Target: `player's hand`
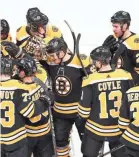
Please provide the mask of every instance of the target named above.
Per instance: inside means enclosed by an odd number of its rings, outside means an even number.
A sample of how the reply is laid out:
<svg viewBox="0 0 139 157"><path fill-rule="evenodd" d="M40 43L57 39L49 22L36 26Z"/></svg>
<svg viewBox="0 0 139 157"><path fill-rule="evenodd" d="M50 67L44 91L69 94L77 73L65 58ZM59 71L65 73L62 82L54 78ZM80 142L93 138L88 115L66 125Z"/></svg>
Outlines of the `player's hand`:
<svg viewBox="0 0 139 157"><path fill-rule="evenodd" d="M54 103L54 94L50 91L48 91L47 94L42 94L39 99L47 103L45 104L47 105L53 105Z"/></svg>
<svg viewBox="0 0 139 157"><path fill-rule="evenodd" d="M15 43L8 41L3 41L1 42L2 50L5 50L10 56L14 58L18 58L21 54L22 53L22 49L18 47Z"/></svg>
<svg viewBox="0 0 139 157"><path fill-rule="evenodd" d="M103 44L103 46L107 46L110 50L112 54L117 50L119 46L119 42L115 40L117 39L112 35L111 35L109 36L105 39L105 40Z"/></svg>

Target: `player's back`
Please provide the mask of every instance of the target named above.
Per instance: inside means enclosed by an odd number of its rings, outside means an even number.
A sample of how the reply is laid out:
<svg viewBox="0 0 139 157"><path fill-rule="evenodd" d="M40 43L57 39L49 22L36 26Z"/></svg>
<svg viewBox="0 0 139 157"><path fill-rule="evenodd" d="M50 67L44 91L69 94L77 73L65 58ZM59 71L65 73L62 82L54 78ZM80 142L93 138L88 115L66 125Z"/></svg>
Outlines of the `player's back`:
<svg viewBox="0 0 139 157"><path fill-rule="evenodd" d="M112 71L113 70L106 72L96 72L90 76L87 81L86 79L84 82L84 86L91 88L91 104L90 108L91 108L90 114L87 120L86 125L86 131L90 134L96 138L100 140L115 140L121 133L120 129L118 128L118 124L119 108L120 108L123 95L123 91L124 93L130 86L131 81L132 77L131 77L130 73L127 72L121 69L116 69L118 70ZM80 106L78 107L82 110L84 108L80 108Z"/></svg>
<svg viewBox="0 0 139 157"><path fill-rule="evenodd" d="M10 151L15 149L21 145L26 142L26 131L25 127L24 116L27 117L31 117L33 110L32 102L28 101L27 95L27 91L24 90L24 88L23 84L18 81L13 79L14 80L8 80L0 83L0 89L1 109L1 138L0 142L3 148Z"/></svg>
<svg viewBox="0 0 139 157"><path fill-rule="evenodd" d="M125 133L122 134L121 141L128 147L130 147L136 150L139 150L139 144L137 136L138 138L139 136L139 86L135 86L137 87L130 88L126 93L124 97L124 100L120 109L119 124L120 129Z"/></svg>

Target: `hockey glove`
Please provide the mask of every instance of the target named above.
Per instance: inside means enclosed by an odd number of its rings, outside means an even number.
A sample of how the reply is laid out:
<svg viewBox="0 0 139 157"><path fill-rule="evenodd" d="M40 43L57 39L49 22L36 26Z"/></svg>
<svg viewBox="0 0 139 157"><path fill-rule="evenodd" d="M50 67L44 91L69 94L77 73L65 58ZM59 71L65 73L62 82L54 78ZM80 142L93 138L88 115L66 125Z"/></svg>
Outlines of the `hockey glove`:
<svg viewBox="0 0 139 157"><path fill-rule="evenodd" d="M118 49L119 45L118 41L116 41L116 38L112 35L111 35L107 37L102 45L105 46L107 46L110 50L113 55L114 53L117 49Z"/></svg>
<svg viewBox="0 0 139 157"><path fill-rule="evenodd" d="M54 94L50 91L48 91L47 94L42 94L39 99L47 103L45 104L48 106L49 105L50 106L54 104Z"/></svg>
<svg viewBox="0 0 139 157"><path fill-rule="evenodd" d="M10 56L16 59L20 57L23 52L22 48L20 48L15 44L13 42L7 41L3 41L1 42L2 50L2 51L6 51L9 55Z"/></svg>

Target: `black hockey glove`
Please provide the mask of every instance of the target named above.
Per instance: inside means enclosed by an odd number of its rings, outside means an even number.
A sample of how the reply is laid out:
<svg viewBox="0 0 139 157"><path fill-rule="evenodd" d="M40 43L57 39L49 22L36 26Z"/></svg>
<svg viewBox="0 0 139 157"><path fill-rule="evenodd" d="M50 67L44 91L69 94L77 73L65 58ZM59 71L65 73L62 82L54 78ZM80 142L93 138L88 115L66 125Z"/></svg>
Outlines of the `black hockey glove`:
<svg viewBox="0 0 139 157"><path fill-rule="evenodd" d="M1 42L2 48L3 49L6 51L7 51L8 54L12 57L16 59L20 57L23 52L22 48L20 48L15 44L13 42L7 41L3 41Z"/></svg>
<svg viewBox="0 0 139 157"><path fill-rule="evenodd" d="M54 104L54 94L50 91L48 91L47 94L42 94L39 99L47 103L45 104L48 106L50 106Z"/></svg>
<svg viewBox="0 0 139 157"><path fill-rule="evenodd" d="M116 50L117 50L119 46L119 42L115 40L117 39L112 35L109 35L105 40L103 44L101 45L106 46L110 49L110 50L112 54L114 54Z"/></svg>

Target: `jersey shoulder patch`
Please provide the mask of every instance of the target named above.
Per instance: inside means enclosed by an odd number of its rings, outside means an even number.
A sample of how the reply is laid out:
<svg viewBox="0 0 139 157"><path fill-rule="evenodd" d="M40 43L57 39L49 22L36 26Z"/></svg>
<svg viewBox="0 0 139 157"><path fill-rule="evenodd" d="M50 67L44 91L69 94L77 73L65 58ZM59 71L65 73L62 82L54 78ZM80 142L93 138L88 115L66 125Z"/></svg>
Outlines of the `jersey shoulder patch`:
<svg viewBox="0 0 139 157"><path fill-rule="evenodd" d="M139 43L139 37L134 39L134 43Z"/></svg>
<svg viewBox="0 0 139 157"><path fill-rule="evenodd" d="M52 26L53 33L54 32L58 32L59 29L55 26Z"/></svg>
<svg viewBox="0 0 139 157"><path fill-rule="evenodd" d="M139 50L139 35L135 34L136 35L133 35L123 42L126 46L128 49L133 50Z"/></svg>

